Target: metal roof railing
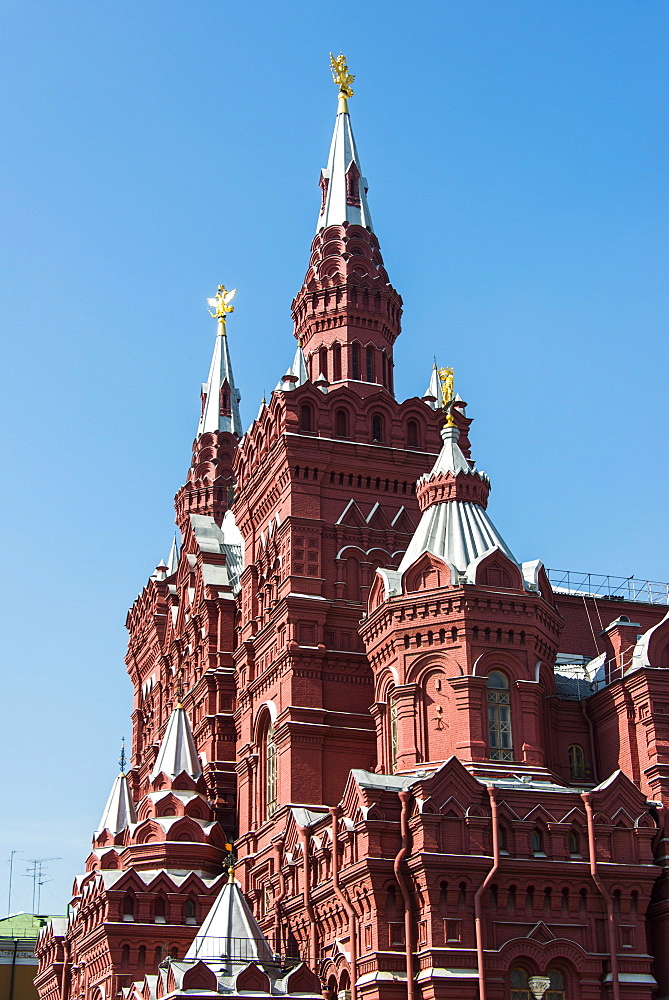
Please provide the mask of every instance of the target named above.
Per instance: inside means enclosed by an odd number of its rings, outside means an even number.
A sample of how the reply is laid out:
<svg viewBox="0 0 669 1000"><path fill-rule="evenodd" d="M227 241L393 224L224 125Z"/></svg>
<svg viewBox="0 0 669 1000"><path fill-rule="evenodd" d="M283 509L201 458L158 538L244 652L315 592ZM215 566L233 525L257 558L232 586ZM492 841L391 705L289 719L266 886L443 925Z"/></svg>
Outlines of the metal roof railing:
<svg viewBox="0 0 669 1000"><path fill-rule="evenodd" d="M569 593L611 600L621 600L661 605L669 604L669 583L638 579L633 576L623 577L566 570L546 569L547 574L552 587L557 593Z"/></svg>

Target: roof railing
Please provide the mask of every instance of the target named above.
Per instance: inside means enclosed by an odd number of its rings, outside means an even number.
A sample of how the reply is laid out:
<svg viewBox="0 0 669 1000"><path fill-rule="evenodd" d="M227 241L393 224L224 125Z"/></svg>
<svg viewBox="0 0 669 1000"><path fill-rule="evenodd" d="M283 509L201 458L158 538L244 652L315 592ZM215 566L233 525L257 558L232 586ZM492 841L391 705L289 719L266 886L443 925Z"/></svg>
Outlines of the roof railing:
<svg viewBox="0 0 669 1000"><path fill-rule="evenodd" d="M669 604L669 583L638 579L633 576L623 577L567 570L547 569L547 574L552 587L558 593L569 593L609 600L620 600L660 605Z"/></svg>
<svg viewBox="0 0 669 1000"><path fill-rule="evenodd" d="M201 958L206 961L212 960L212 956L224 963L228 961L274 961L281 965L292 964L306 960L306 955L301 954L299 946L297 942L282 943L280 951L275 951L271 943L261 940L257 941L247 937L242 938L220 937L209 935L204 935L197 938L190 948L197 953L192 955L193 959Z"/></svg>

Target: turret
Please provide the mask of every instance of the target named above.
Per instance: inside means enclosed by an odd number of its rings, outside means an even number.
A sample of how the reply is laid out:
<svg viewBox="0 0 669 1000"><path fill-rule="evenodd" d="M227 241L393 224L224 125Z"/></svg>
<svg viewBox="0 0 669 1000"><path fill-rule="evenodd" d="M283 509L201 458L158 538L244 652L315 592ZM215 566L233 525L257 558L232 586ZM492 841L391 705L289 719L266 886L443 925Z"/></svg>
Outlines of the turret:
<svg viewBox="0 0 669 1000"><path fill-rule="evenodd" d="M186 484L177 493L175 500L178 526L184 531L189 514L210 515L220 524L229 505L233 479L232 464L238 441L243 434L239 410L240 395L234 380L227 336L226 318L234 309L231 302L236 290L228 291L220 284L216 295L207 301L213 309L209 314L217 320L217 331L208 380L201 386L201 412Z"/></svg>
<svg viewBox="0 0 669 1000"><path fill-rule="evenodd" d="M331 58L334 79L339 88L338 108L327 166L321 173L321 206L308 270L301 289L292 305L295 335L303 346L308 370L313 382L321 375L330 384L349 382L361 393L365 382L380 385L393 395L393 345L401 329L402 302L399 295L389 282L367 204L367 188L353 134L348 107L353 77L348 72L344 57Z"/></svg>

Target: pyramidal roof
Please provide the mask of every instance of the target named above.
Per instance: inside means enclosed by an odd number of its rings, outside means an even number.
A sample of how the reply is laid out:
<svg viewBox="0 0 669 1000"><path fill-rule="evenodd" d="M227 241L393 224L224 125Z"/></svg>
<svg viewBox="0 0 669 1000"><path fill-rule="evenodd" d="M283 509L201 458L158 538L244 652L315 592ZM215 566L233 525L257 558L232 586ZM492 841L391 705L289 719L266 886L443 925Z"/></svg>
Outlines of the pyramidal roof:
<svg viewBox="0 0 669 1000"><path fill-rule="evenodd" d="M115 779L107 802L95 833L95 837L107 830L114 835L118 834L136 821L136 814L134 804L131 797L126 775L121 772Z"/></svg>
<svg viewBox="0 0 669 1000"><path fill-rule="evenodd" d="M451 564L461 573L465 573L469 565L481 556L497 548L515 563L515 558L483 507L478 503L457 499L452 499L434 503L424 510L418 526L398 568L398 575L402 574L425 552L430 552L439 558ZM442 430L443 446L432 470L420 479L419 483L429 482L432 477L446 474L475 476L487 480L485 474L473 470L458 445L459 432L456 426L445 426Z"/></svg>
<svg viewBox="0 0 669 1000"><path fill-rule="evenodd" d="M205 962L225 960L239 960L246 964L250 961L272 961L274 956L255 919L242 893L239 883L231 876L214 903L185 956L185 960L199 959Z"/></svg>
<svg viewBox="0 0 669 1000"><path fill-rule="evenodd" d="M368 228L373 231L372 221L367 202L367 181L362 175L362 170L354 138L346 102L340 100L331 143L327 167L321 172L321 185L325 187L325 197L318 219L317 230L333 225L341 225L346 222Z"/></svg>
<svg viewBox="0 0 669 1000"><path fill-rule="evenodd" d="M167 728L162 740L151 776L152 781L162 773L171 778L175 778L184 771L195 780L201 775L201 769L190 724L186 713L180 703L173 711L168 722Z"/></svg>
<svg viewBox="0 0 669 1000"><path fill-rule="evenodd" d="M428 386L423 395L423 398L428 397L434 397L426 401L431 408L437 410L441 405L441 396L442 394L437 365L434 363L430 379Z"/></svg>
<svg viewBox="0 0 669 1000"><path fill-rule="evenodd" d="M226 431L241 437L243 432L239 410L240 394L235 386L225 325L219 323L209 374L208 381L202 384L202 392L204 404L198 427L197 436L214 431Z"/></svg>
<svg viewBox="0 0 669 1000"><path fill-rule="evenodd" d="M309 381L309 376L301 344L298 344L292 364L285 376L280 380L275 388L277 390L288 391L296 388Z"/></svg>
<svg viewBox="0 0 669 1000"><path fill-rule="evenodd" d="M177 572L178 567L180 550L176 534L175 533L171 546L167 564L167 576L171 576Z"/></svg>

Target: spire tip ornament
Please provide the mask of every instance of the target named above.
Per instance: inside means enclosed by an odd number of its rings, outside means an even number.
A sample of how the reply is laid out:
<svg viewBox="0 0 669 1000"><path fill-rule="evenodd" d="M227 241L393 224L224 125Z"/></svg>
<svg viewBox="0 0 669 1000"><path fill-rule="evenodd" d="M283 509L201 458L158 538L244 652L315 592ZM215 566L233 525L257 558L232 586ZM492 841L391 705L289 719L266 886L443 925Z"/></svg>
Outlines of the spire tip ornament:
<svg viewBox="0 0 669 1000"><path fill-rule="evenodd" d="M207 299L207 303L211 307L209 310L211 317L217 319L219 326L218 332L221 334L226 334L226 324L227 314L234 312L234 307L230 304L236 293L236 288L229 291L221 284L217 287L217 292L215 296Z"/></svg>
<svg viewBox="0 0 669 1000"><path fill-rule="evenodd" d="M355 76L349 73L346 58L342 53L336 57L330 52L330 63L334 83L339 86L339 98L338 113L348 113L348 99L354 95L354 91L351 85L355 81Z"/></svg>
<svg viewBox="0 0 669 1000"><path fill-rule="evenodd" d="M119 760L120 771L121 775L125 773L126 759L125 744L125 740L122 736L121 744L121 748Z"/></svg>

